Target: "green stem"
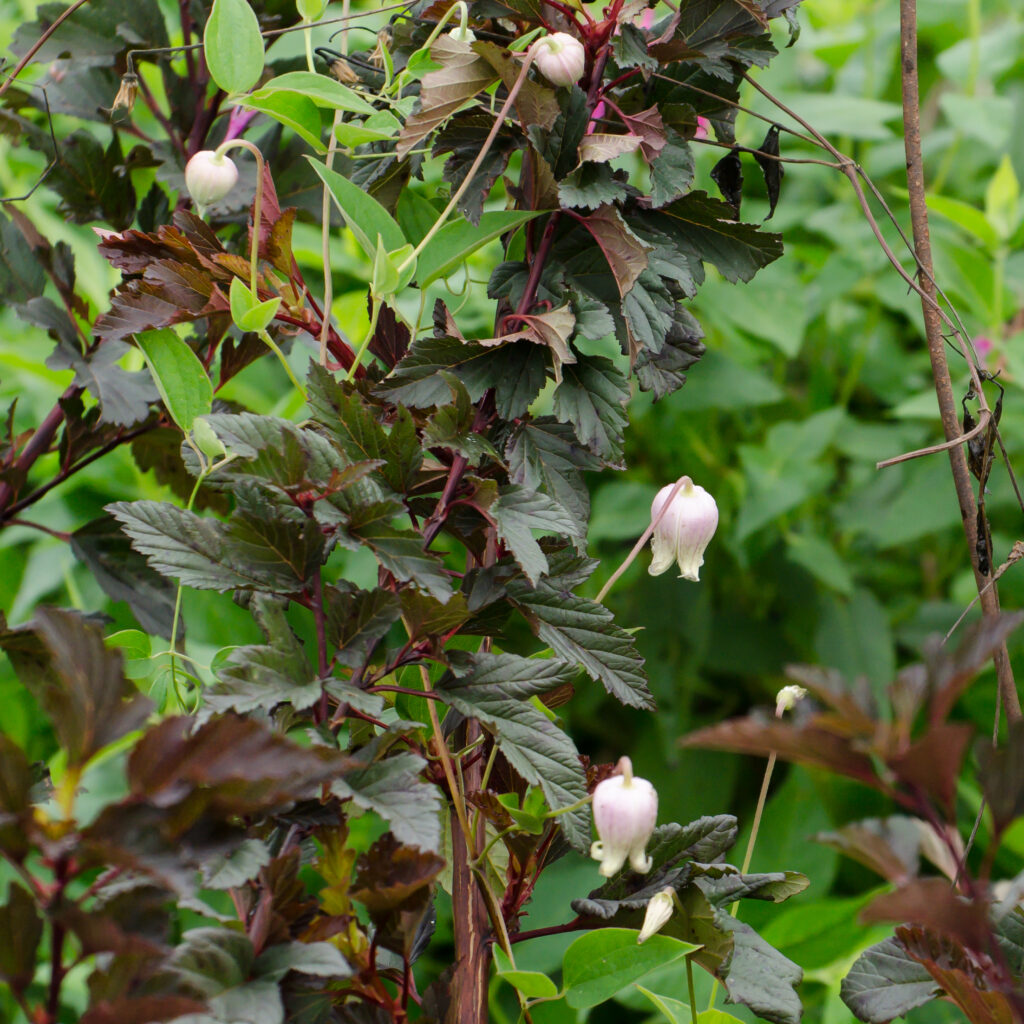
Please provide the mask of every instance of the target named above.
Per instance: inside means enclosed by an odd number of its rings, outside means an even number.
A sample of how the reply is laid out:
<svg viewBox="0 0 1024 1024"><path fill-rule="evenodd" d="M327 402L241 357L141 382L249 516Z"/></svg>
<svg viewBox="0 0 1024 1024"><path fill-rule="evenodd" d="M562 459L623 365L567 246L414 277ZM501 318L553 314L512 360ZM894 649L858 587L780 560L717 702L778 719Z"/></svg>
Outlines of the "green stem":
<svg viewBox="0 0 1024 1024"><path fill-rule="evenodd" d="M307 394L304 388L298 380L287 361L282 351L269 334L265 328L259 332L259 337L268 348L275 354L296 390L302 395L304 402L307 398ZM350 375L349 379L351 379L351 370Z"/></svg>
<svg viewBox="0 0 1024 1024"><path fill-rule="evenodd" d="M259 240L261 222L264 169L264 158L258 147L248 140L237 138L222 143L216 151L217 157L222 156L232 148L244 148L253 154L257 165L257 177L253 208L253 229L250 250L250 289L254 298L258 298L257 282L258 278L258 262Z"/></svg>
<svg viewBox="0 0 1024 1024"><path fill-rule="evenodd" d="M691 1024L697 1024L697 1014L695 1006L695 996L692 961L692 957L688 954L685 958L686 966L691 1020Z"/></svg>
<svg viewBox="0 0 1024 1024"><path fill-rule="evenodd" d="M312 44L312 31L311 24L304 19L303 22L303 34L305 51L308 70L312 73L316 73Z"/></svg>
<svg viewBox="0 0 1024 1024"><path fill-rule="evenodd" d="M346 374L346 380L351 381L376 332L378 322L381 303L379 299L373 298L370 324L367 334L354 355L353 362Z"/></svg>
<svg viewBox="0 0 1024 1024"><path fill-rule="evenodd" d="M420 254L444 225L469 187L488 153L503 123L526 79L533 59L532 54L528 54L520 72L495 120L487 137L458 190L454 194L445 208L422 240L397 269L399 276L414 263Z"/></svg>
<svg viewBox="0 0 1024 1024"><path fill-rule="evenodd" d="M554 818L573 811L591 803L593 799L592 795L588 794L587 796L567 806L550 811L545 816L546 819Z"/></svg>

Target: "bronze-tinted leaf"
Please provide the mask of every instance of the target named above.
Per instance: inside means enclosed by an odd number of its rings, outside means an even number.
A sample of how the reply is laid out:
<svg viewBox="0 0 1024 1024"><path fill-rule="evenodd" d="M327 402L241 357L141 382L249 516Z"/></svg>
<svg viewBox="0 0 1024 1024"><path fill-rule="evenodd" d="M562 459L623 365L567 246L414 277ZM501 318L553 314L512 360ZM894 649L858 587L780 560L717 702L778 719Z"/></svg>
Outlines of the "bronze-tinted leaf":
<svg viewBox="0 0 1024 1024"><path fill-rule="evenodd" d="M985 952L989 947L991 936L984 903L969 901L952 888L947 880L933 877L915 880L893 891L877 897L861 913L860 918L863 923L886 921L916 924L935 931L977 952Z"/></svg>
<svg viewBox="0 0 1024 1024"><path fill-rule="evenodd" d="M75 613L54 609L41 609L29 626L0 633L0 645L8 655L20 679L31 692L51 721L72 766L83 766L96 752L140 726L148 716L151 705L124 676L122 652L105 648L102 631Z"/></svg>

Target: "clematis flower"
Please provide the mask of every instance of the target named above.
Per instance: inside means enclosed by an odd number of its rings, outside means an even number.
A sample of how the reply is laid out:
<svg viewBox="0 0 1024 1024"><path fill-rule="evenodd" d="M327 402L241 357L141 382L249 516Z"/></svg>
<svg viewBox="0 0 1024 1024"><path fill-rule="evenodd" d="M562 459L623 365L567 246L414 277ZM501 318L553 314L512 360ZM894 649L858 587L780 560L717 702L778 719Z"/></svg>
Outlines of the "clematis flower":
<svg viewBox="0 0 1024 1024"><path fill-rule="evenodd" d="M556 32L543 37L535 41L530 48L535 65L552 84L559 86L571 86L581 78L585 67L585 51L581 42L568 33Z"/></svg>
<svg viewBox="0 0 1024 1024"><path fill-rule="evenodd" d="M649 871L652 863L645 853L647 843L653 831L657 816L658 796L650 781L633 776L630 758L622 757L618 763L618 774L601 782L594 791L592 808L595 825L599 838L591 847L591 858L602 861L599 870L604 877L611 877L619 871L628 858L632 868L640 874Z"/></svg>
<svg viewBox="0 0 1024 1024"><path fill-rule="evenodd" d="M203 150L196 153L188 162L185 169L185 182L190 195L197 204L204 207L223 199L234 187L238 179L238 169L232 160L211 150Z"/></svg>
<svg viewBox="0 0 1024 1024"><path fill-rule="evenodd" d="M781 717L787 711L792 709L796 703L803 699L807 694L807 690L803 687L791 684L783 687L778 691L776 698L776 717Z"/></svg>
<svg viewBox="0 0 1024 1024"><path fill-rule="evenodd" d="M641 944L661 929L673 914L675 899L674 890L669 887L658 892L648 902L642 927L636 941Z"/></svg>
<svg viewBox="0 0 1024 1024"><path fill-rule="evenodd" d="M703 554L718 525L718 510L714 499L704 488L694 484L689 477L684 476L676 485L669 485L661 489L652 503L652 521L656 521L652 537L653 558L649 569L650 575L661 575L676 561L682 578L699 581L699 568L703 563ZM678 485L679 489L666 512L657 519Z"/></svg>

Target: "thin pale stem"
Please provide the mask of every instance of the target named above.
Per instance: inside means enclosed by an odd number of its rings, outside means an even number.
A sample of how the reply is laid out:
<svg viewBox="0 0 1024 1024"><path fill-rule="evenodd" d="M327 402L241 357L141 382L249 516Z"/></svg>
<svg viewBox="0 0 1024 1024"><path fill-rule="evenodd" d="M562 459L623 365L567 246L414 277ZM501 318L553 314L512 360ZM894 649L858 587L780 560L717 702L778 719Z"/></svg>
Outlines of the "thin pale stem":
<svg viewBox="0 0 1024 1024"><path fill-rule="evenodd" d="M642 534L626 558L601 589L595 599L596 603L601 603L613 586L629 567L643 548L666 513L688 478L684 476L677 481L667 500L649 525Z"/></svg>

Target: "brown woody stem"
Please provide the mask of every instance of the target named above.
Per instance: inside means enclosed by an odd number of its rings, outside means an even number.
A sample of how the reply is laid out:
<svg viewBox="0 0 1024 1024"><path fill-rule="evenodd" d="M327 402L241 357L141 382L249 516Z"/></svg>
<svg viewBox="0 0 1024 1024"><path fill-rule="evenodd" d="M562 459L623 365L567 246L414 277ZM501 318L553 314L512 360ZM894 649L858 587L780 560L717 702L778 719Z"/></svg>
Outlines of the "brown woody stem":
<svg viewBox="0 0 1024 1024"><path fill-rule="evenodd" d="M919 285L928 349L943 428L947 440L959 438L961 431L945 350L941 315L936 299L921 147L916 0L900 0L901 76L908 191L915 253L920 268ZM997 587L988 585L987 575L979 571L977 548L977 507L963 448L958 445L949 449L950 464L983 612L987 616L998 615L1000 608ZM1005 642L994 653L1001 702L1009 722L1021 720L1021 707Z"/></svg>

